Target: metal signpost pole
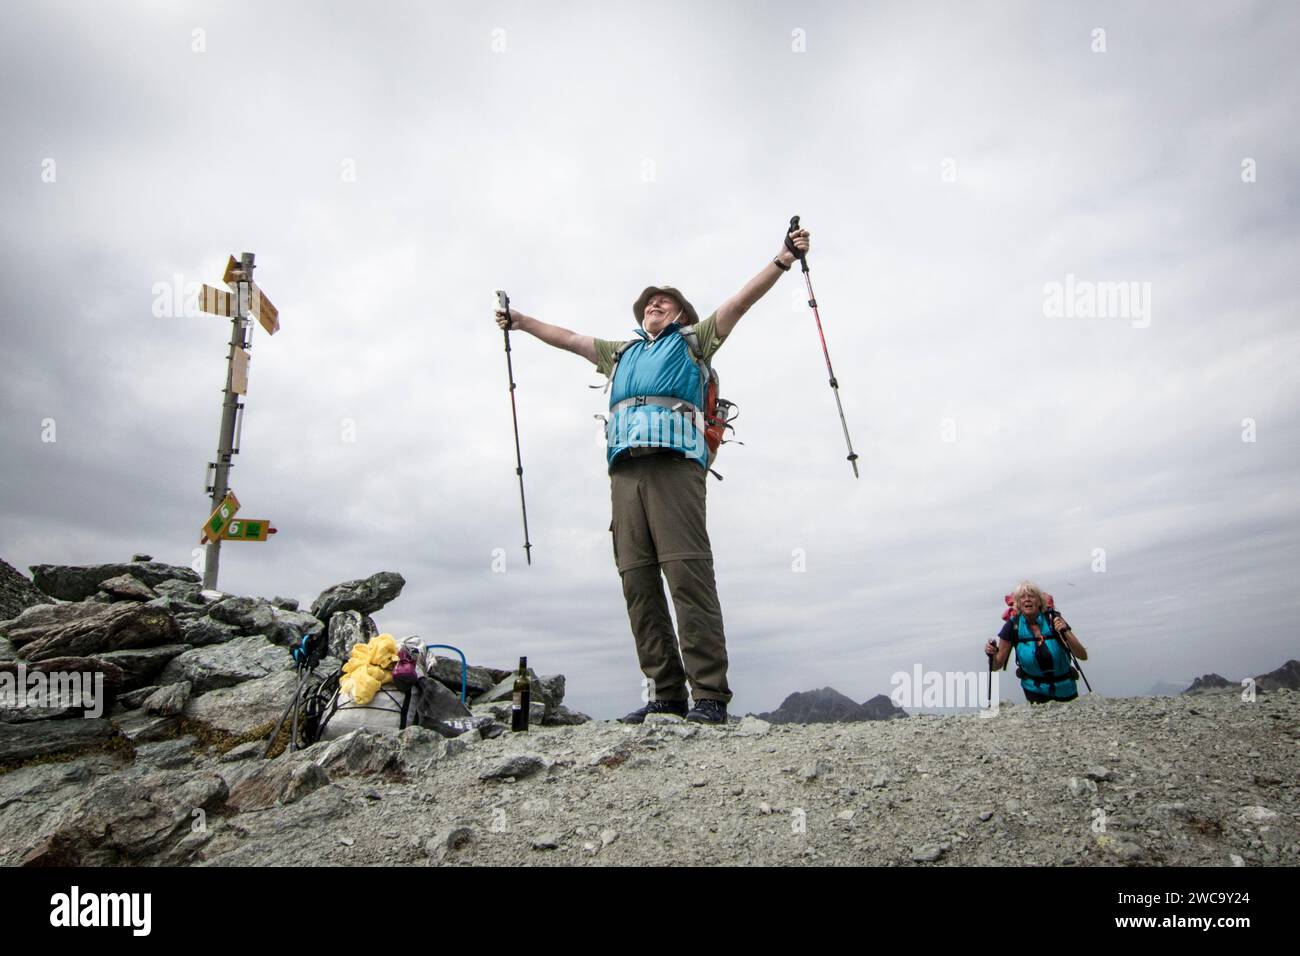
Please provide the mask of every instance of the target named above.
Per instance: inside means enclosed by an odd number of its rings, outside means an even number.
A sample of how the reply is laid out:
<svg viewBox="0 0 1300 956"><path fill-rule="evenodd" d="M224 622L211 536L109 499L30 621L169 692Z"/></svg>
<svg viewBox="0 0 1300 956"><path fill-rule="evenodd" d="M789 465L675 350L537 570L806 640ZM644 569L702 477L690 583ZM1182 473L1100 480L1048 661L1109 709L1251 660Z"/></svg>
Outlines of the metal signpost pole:
<svg viewBox="0 0 1300 956"><path fill-rule="evenodd" d="M232 465L232 457L238 450L234 445L238 414L242 408L234 387L236 349L247 349L251 321L248 317L252 274L254 269L254 253L242 253L239 273L229 277L238 281L230 344L217 460L214 465L211 501L214 511L220 507L229 489L229 472ZM203 582L204 589L216 589L221 541L220 536L209 540L206 546Z"/></svg>

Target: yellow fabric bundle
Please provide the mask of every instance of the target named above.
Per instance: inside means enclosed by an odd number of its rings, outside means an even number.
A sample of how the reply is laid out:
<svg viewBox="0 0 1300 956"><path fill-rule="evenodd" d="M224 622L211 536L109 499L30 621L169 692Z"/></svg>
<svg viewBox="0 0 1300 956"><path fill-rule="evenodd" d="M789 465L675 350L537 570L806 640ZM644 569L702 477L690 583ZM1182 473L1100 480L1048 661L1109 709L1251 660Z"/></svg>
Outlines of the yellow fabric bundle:
<svg viewBox="0 0 1300 956"><path fill-rule="evenodd" d="M343 665L343 675L340 679L340 688L358 704L363 706L370 703L383 685L391 678L393 668L399 658L397 642L392 635L385 633L377 636L367 643L354 645L349 661Z"/></svg>

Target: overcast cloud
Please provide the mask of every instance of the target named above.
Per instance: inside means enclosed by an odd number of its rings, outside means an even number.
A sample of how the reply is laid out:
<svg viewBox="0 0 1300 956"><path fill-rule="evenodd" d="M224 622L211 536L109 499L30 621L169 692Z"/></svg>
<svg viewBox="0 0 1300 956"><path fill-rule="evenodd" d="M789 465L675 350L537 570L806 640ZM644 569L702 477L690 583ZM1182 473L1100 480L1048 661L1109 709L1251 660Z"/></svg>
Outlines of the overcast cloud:
<svg viewBox="0 0 1300 956"><path fill-rule="evenodd" d="M570 704L604 718L637 706L640 677L610 547L608 483L595 420L603 396L587 363L517 333L513 352L534 564L524 565L502 340L487 303L503 287L521 311L606 339L631 335L631 301L651 281L678 285L705 316L771 259L792 213L813 233L812 274L862 474L854 481L797 270L748 313L715 359L745 444L725 447L709 489L709 522L731 657L735 712L770 710L789 692L830 684L859 700L886 691L896 670L980 670L1007 591L1024 576L1052 591L1092 653L1087 673L1098 692L1124 696L1214 670L1233 678L1272 669L1294 656L1300 549L1297 285L1300 141L1300 15L1293 4L791 4L787 3L10 3L0 36L2 309L0 555L16 566L125 560L135 551L187 565L208 509L202 471L215 454L229 321L211 316L155 317L157 283L219 283L227 254L257 253L257 281L280 309L281 333L255 332L246 419L232 480L246 516L270 518L280 531L269 543L223 547L222 589L311 600L326 585L390 568L406 575L404 595L376 616L381 629L459 644L478 662L566 673ZM1096 318L1047 315L1045 283L1149 282L1146 314Z"/></svg>

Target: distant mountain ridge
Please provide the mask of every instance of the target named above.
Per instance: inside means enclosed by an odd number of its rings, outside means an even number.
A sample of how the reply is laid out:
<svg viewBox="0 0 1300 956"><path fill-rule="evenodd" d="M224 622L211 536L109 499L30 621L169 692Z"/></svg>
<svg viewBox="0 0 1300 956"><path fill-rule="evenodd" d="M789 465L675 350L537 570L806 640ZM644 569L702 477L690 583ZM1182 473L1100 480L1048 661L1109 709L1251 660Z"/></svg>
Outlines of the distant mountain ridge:
<svg viewBox="0 0 1300 956"><path fill-rule="evenodd" d="M1281 689L1300 690L1300 660L1291 659L1273 671L1253 677L1256 691L1267 692ZM1192 695L1239 689L1242 682L1227 679L1215 673L1211 673L1194 679L1191 685L1181 693Z"/></svg>
<svg viewBox="0 0 1300 956"><path fill-rule="evenodd" d="M775 711L755 715L771 723L781 724L794 723L846 723L876 720L888 720L908 716L907 712L895 705L887 695L881 694L860 704L830 686L815 690L790 694Z"/></svg>

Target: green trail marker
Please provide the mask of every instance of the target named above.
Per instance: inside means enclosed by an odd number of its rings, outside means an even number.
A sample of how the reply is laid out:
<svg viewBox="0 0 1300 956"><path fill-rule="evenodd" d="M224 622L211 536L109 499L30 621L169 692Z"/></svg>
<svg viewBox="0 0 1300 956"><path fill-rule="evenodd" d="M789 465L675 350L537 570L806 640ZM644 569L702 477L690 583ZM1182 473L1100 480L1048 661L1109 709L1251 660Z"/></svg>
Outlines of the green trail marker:
<svg viewBox="0 0 1300 956"><path fill-rule="evenodd" d="M267 519L237 519L230 521L221 536L222 540L241 541L266 541L269 534L276 534L278 530L272 527Z"/></svg>
<svg viewBox="0 0 1300 956"><path fill-rule="evenodd" d="M228 492L207 520L201 531L201 544L205 541L217 541L221 539L235 513L239 510L240 505L232 490Z"/></svg>

